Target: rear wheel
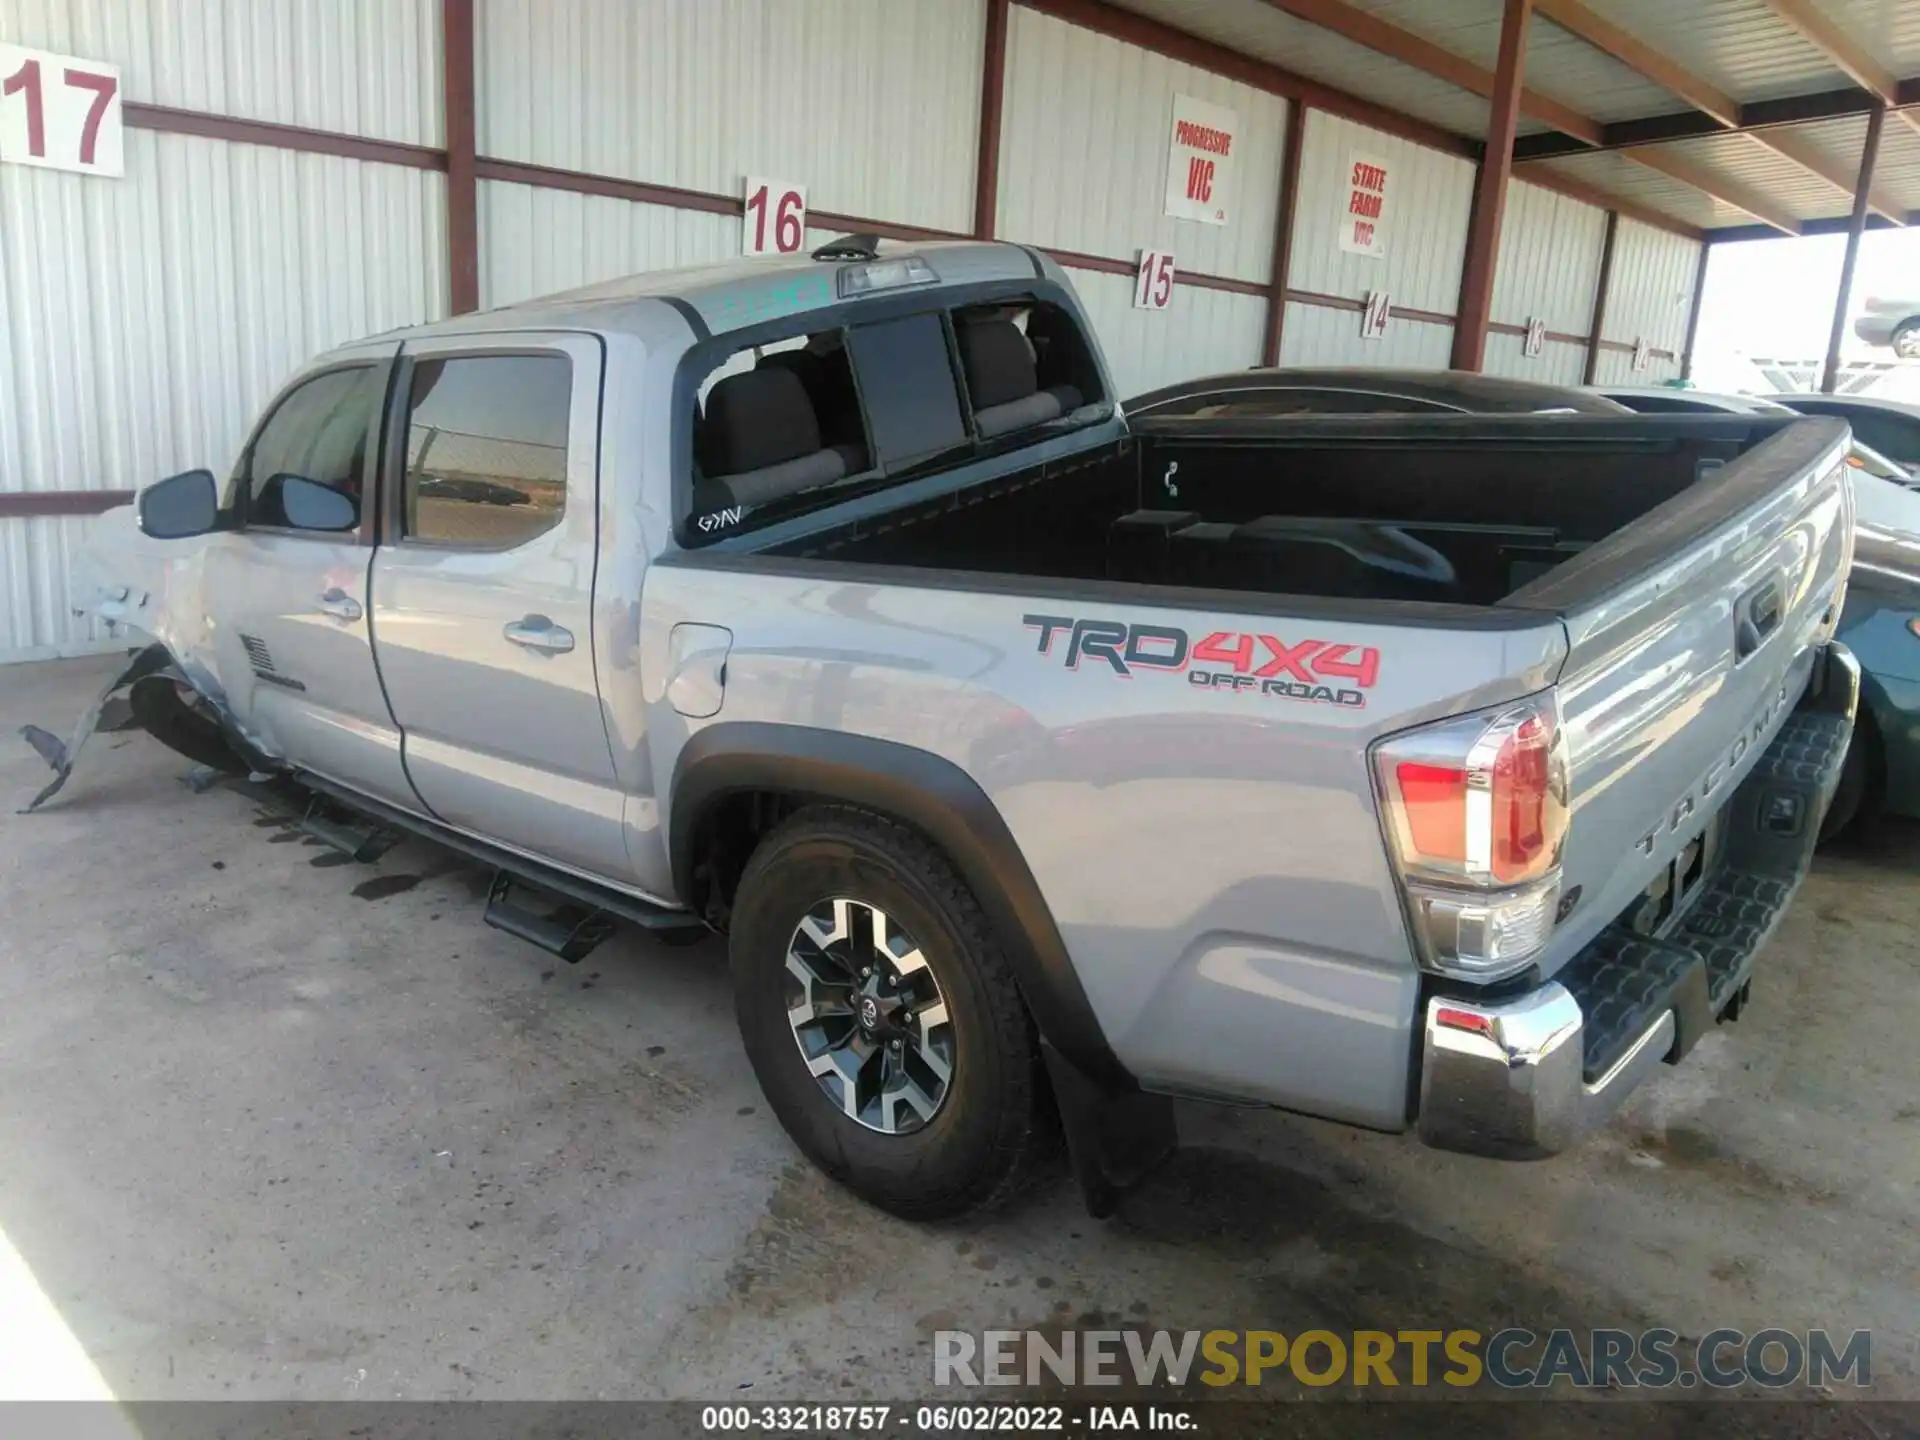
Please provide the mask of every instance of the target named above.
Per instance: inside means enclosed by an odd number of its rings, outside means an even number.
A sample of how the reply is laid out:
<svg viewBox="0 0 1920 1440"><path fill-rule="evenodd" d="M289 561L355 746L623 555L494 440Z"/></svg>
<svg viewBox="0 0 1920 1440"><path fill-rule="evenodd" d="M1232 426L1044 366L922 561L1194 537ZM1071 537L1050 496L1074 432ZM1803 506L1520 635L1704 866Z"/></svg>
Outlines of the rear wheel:
<svg viewBox="0 0 1920 1440"><path fill-rule="evenodd" d="M975 898L942 854L912 831L864 811L823 805L796 813L763 841L746 867L734 901L729 949L736 1010L746 1050L772 1110L810 1160L871 1203L909 1218L939 1218L990 1204L1012 1192L1040 1150L1042 1093L1033 1030L1001 949Z"/></svg>
<svg viewBox="0 0 1920 1440"><path fill-rule="evenodd" d="M1920 359L1920 318L1906 320L1894 330L1891 339L1891 347L1901 359Z"/></svg>

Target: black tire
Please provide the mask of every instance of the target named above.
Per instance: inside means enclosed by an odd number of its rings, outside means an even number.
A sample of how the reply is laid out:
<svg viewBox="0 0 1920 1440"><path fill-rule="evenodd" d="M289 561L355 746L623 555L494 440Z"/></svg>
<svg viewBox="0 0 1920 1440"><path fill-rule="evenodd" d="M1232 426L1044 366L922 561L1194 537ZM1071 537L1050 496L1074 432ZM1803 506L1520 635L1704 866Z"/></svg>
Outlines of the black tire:
<svg viewBox="0 0 1920 1440"><path fill-rule="evenodd" d="M1833 798L1822 821L1818 838L1820 843L1827 843L1844 832L1858 819L1867 791L1867 781L1877 737L1867 721L1863 717L1856 726Z"/></svg>
<svg viewBox="0 0 1920 1440"><path fill-rule="evenodd" d="M1890 346L1900 358L1907 359L1920 358L1920 319L1908 319L1896 328L1890 338Z"/></svg>
<svg viewBox="0 0 1920 1440"><path fill-rule="evenodd" d="M798 1147L827 1174L883 1210L911 1219L938 1219L1002 1203L1017 1191L1043 1149L1046 1127L1036 1034L997 938L972 893L943 855L914 831L860 809L821 805L794 814L763 840L750 859L736 892L730 930L730 966L742 1039L767 1101ZM910 1133L882 1133L847 1115L810 1070L788 1016L787 957L796 929L809 912L833 898L850 898L893 916L916 941L951 1016L953 1061L943 1097L931 1117Z"/></svg>

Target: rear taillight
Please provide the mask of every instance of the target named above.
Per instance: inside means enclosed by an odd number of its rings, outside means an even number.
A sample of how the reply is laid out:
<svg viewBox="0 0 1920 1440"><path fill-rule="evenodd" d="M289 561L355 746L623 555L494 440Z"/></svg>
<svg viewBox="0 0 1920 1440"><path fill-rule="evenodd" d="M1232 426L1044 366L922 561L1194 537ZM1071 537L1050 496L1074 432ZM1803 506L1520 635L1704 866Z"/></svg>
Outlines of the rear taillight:
<svg viewBox="0 0 1920 1440"><path fill-rule="evenodd" d="M1550 693L1499 710L1460 717L1393 737L1375 747L1375 768L1387 830L1424 964L1442 973L1480 980L1499 978L1528 964L1551 933L1557 899L1559 855L1568 824L1568 773L1556 702Z"/></svg>

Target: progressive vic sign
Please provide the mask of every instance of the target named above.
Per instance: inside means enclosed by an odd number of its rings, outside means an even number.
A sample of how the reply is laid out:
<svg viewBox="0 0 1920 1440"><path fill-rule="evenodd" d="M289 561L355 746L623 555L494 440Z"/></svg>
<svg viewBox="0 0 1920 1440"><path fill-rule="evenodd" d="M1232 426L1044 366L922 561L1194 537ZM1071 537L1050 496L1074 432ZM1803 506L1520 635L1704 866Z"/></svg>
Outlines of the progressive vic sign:
<svg viewBox="0 0 1920 1440"><path fill-rule="evenodd" d="M1176 95L1173 110L1165 207L1167 216L1217 225L1227 225L1232 205L1234 160L1240 140L1236 112L1183 95Z"/></svg>

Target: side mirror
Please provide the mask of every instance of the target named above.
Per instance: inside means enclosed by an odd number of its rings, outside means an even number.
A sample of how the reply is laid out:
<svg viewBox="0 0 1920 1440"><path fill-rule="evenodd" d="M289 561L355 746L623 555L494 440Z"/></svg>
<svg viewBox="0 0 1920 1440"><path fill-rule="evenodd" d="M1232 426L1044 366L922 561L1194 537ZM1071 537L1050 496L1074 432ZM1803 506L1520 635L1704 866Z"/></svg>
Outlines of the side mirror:
<svg viewBox="0 0 1920 1440"><path fill-rule="evenodd" d="M353 499L335 490L308 479L290 474L276 475L269 487L278 489L282 511L288 525L296 529L332 532L354 530L359 524L358 506Z"/></svg>
<svg viewBox="0 0 1920 1440"><path fill-rule="evenodd" d="M214 475L204 468L174 475L144 488L138 495L137 506L140 528L146 535L159 539L187 538L208 533L216 528L218 516L218 488Z"/></svg>

